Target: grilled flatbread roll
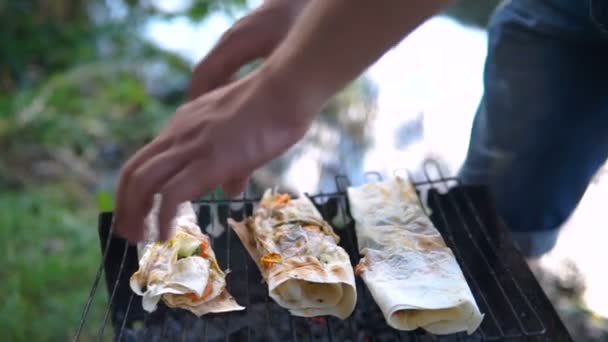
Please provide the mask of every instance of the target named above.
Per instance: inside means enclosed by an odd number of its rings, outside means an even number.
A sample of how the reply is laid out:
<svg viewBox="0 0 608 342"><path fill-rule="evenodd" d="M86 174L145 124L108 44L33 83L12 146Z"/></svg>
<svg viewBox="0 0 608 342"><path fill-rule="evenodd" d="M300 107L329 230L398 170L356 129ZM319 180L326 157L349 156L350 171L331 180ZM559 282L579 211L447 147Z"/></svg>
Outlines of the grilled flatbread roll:
<svg viewBox="0 0 608 342"><path fill-rule="evenodd" d="M483 318L459 266L451 250L446 246L442 237L421 207L415 190L412 184L401 178L397 177L388 181L366 184L359 187L349 187L347 191L351 213L355 221L357 239L360 251L363 256L356 268L356 273L361 276L390 326L400 330L414 330L420 327L434 334L450 334L466 330L470 335L478 328Z"/></svg>
<svg viewBox="0 0 608 342"><path fill-rule="evenodd" d="M197 224L196 216L189 201L181 204L174 222L174 235L167 241L162 243L151 240L139 246L140 257L138 270L130 277L130 287L134 292L142 297L142 305L145 311L154 312L161 297L168 307L187 309L199 317L208 313L215 313L240 310L244 310L226 290L225 273L220 269L210 245L208 236L202 233ZM158 202L148 218L148 225L151 231L155 231L154 215L158 208Z"/></svg>
<svg viewBox="0 0 608 342"><path fill-rule="evenodd" d="M321 216L312 202L304 196L293 200L286 194L277 194L267 190L253 216L239 222L228 220L230 224L257 265L269 289L269 296L293 315L307 317L330 315L345 319L353 312L356 302L356 294L354 272L348 255L343 248L337 245L339 238Z"/></svg>

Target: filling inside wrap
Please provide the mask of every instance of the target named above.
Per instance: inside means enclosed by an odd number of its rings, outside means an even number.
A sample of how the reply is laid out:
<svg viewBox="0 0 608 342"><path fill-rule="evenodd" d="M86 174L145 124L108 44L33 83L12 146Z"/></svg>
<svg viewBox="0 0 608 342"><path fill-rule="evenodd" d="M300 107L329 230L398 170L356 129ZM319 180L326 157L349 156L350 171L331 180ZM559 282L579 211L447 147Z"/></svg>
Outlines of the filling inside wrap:
<svg viewBox="0 0 608 342"><path fill-rule="evenodd" d="M348 254L338 245L339 239L330 226L323 219L312 202L306 198L291 199L287 194L275 194L267 190L253 216L241 222L228 221L256 263L268 285L270 297L293 314L299 316L308 317L324 315L331 315L344 319L350 315L354 309L356 298L354 275Z"/></svg>
<svg viewBox="0 0 608 342"><path fill-rule="evenodd" d="M149 312L155 311L160 300L170 307L186 309L199 316L209 313L231 311L244 309L227 292L224 272L220 269L210 245L208 236L202 233L196 223L196 217L189 202L181 205L174 226L174 235L164 243L150 241L142 244L139 249L140 253L139 268L131 277L130 286L133 291L142 297L142 307Z"/></svg>

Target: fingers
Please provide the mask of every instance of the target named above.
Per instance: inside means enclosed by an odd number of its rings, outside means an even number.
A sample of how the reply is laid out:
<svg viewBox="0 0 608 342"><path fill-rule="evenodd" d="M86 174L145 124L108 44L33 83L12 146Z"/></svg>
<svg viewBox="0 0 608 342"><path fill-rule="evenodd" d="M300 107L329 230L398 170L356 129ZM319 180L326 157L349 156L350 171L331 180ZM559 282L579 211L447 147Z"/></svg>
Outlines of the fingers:
<svg viewBox="0 0 608 342"><path fill-rule="evenodd" d="M224 174L221 169L210 167L214 163L208 158L199 159L184 166L179 156L170 149L144 163L134 171L128 184L127 191L128 201L125 207L126 214L122 216L119 232L126 238L133 241L139 240L143 237L144 219L151 209L154 194L161 192L161 203L158 214L159 239L163 241L167 240L171 233L172 222L179 204L192 199L211 190L217 184L224 182L223 190L231 197L244 191L248 182L248 177L238 177L231 181L225 183Z"/></svg>
<svg viewBox="0 0 608 342"><path fill-rule="evenodd" d="M174 218L176 214L178 204L182 203L172 198L162 196L161 206L158 215L159 241L163 242L167 240L171 234L171 223Z"/></svg>
<svg viewBox="0 0 608 342"><path fill-rule="evenodd" d="M160 235L160 240L165 241L169 236L171 232L172 222L175 216L178 204L191 200L200 195L209 192L216 184L220 183L224 173L218 168L208 167L212 164L211 160L206 158L189 164L166 182L161 191L162 195L162 201L158 219ZM227 194L231 197L235 196L244 191L248 183L248 177L238 177L233 180L228 182L222 187Z"/></svg>
<svg viewBox="0 0 608 342"><path fill-rule="evenodd" d="M122 185L122 205L119 209L121 213L117 218L117 230L120 235L131 241L138 241L143 238L144 226L144 220L152 207L154 194L158 193L165 182L183 166L183 157L184 152L176 149L168 149L163 152L142 163L135 169L131 172L129 177L125 179Z"/></svg>
<svg viewBox="0 0 608 342"><path fill-rule="evenodd" d="M122 209L124 201L124 191L126 183L130 178L134 170L142 164L145 161L152 156L162 152L171 146L171 142L168 140L157 140L146 145L141 149L135 153L136 154L126 162L121 172L117 195L117 207Z"/></svg>
<svg viewBox="0 0 608 342"><path fill-rule="evenodd" d="M144 162L153 156L161 153L171 146L171 142L168 140L157 140L150 143L135 153L136 154L127 161L121 172L117 189L116 200L116 207L115 212L116 218L116 222L120 222L123 214L126 214L127 190L134 171Z"/></svg>
<svg viewBox="0 0 608 342"><path fill-rule="evenodd" d="M157 192L162 192L162 220L159 224L162 236L166 237L176 206L182 201L189 200L219 184L223 184L226 192L234 194L243 190L246 185L246 177L226 182L226 170L207 165L193 164L183 168L186 163L184 156L173 151L171 139L156 138L159 140L148 145L129 160L121 175L117 196L117 231L126 238L132 241L138 241L143 235L143 222L152 204L153 195ZM289 30L293 16L287 9L291 8L291 2L277 2L274 6L266 5L242 19L223 35L219 42L207 56L196 66L187 95L191 100L226 84L242 66L258 58L269 55L280 42ZM169 131L174 133L183 129L195 116L187 118L182 117L169 124ZM190 158L200 160L201 156L197 155ZM216 176L209 173L216 172Z"/></svg>
<svg viewBox="0 0 608 342"><path fill-rule="evenodd" d="M222 186L222 188L228 197L232 198L246 191L247 186L249 179L248 177L241 177L232 180L226 183Z"/></svg>
<svg viewBox="0 0 608 342"><path fill-rule="evenodd" d="M194 162L189 164L165 183L161 191L162 195L162 202L158 218L161 242L166 240L170 234L171 224L176 212L177 206L182 202L194 199L198 195L208 192L216 182L214 175L211 173L213 168L208 166L207 160ZM212 177L206 177L205 169L210 171L207 174Z"/></svg>

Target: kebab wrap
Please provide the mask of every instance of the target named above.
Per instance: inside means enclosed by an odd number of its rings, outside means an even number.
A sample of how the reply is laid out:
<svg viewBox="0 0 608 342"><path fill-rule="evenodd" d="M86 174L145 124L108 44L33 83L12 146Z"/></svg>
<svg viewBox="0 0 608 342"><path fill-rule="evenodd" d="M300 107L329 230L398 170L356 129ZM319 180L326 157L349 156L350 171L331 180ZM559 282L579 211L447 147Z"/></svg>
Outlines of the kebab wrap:
<svg viewBox="0 0 608 342"><path fill-rule="evenodd" d="M142 296L142 305L145 311L152 312L156 310L158 302L162 299L167 306L174 308L182 308L190 311L199 317L208 313L215 313L240 310L244 310L228 292L226 288L225 273L220 269L213 251L210 245L208 236L202 233L197 224L196 216L190 202L185 202L179 206L176 217L173 222L173 236L164 243L157 242L155 238L139 245L139 269L130 277L130 287L138 295ZM155 220L159 202L156 200L155 206L147 219L147 223L151 236L157 235L157 226Z"/></svg>
<svg viewBox="0 0 608 342"><path fill-rule="evenodd" d="M395 329L404 330L414 330L420 327L433 334L449 334L464 331L471 334L478 328L483 318L459 266L450 248L446 246L444 240L420 205L415 189L411 183L404 179L397 177L387 181L366 184L358 187L348 187L347 192L351 214L355 221L355 227L360 252L363 256L356 268L356 273L362 278L382 312L388 324Z"/></svg>
<svg viewBox="0 0 608 342"><path fill-rule="evenodd" d="M339 238L321 216L312 202L304 196L297 199L291 199L288 194L280 194L267 190L253 216L246 218L242 223L229 219L229 223L255 262L268 286L269 296L281 306L289 310L292 315L307 317L330 315L345 319L353 312L356 302L356 294L354 273L348 254L338 244Z"/></svg>

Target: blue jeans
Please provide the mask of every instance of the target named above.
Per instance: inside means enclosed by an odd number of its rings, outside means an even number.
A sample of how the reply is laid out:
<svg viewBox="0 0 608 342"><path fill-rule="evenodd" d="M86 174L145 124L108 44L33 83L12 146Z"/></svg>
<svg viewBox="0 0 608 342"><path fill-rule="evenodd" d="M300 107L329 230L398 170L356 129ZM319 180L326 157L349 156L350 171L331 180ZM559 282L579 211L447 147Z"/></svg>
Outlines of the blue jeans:
<svg viewBox="0 0 608 342"><path fill-rule="evenodd" d="M559 228L575 209L593 176L608 156L608 29L608 0L511 0L500 7L492 18L488 33L488 53L484 71L484 93L473 123L467 157L458 175L465 184L483 184L488 185L495 199L499 213L509 227L522 252L528 256L542 255L554 246Z"/></svg>

